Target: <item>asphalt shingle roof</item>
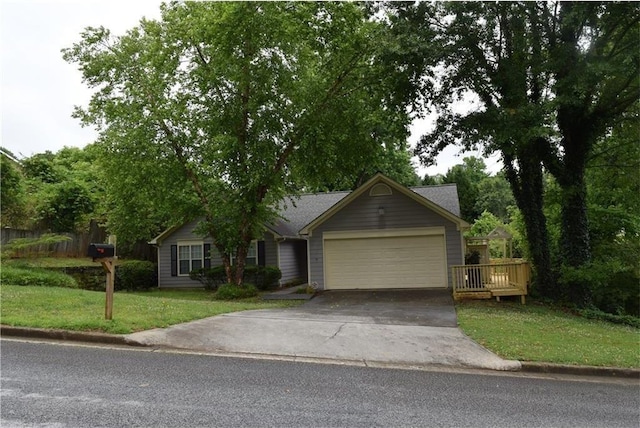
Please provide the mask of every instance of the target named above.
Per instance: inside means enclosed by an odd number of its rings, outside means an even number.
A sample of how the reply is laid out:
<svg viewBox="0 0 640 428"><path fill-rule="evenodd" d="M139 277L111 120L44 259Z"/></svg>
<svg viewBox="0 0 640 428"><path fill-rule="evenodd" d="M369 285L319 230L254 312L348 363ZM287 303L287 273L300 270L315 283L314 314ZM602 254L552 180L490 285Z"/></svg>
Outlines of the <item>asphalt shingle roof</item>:
<svg viewBox="0 0 640 428"><path fill-rule="evenodd" d="M288 237L296 237L301 229L330 208L352 192L346 191L334 192L311 194L304 194L297 197L285 199L281 214L283 218L278 220L275 224L270 226L272 230L281 236ZM456 184L446 184L444 185L412 187L411 190L434 203L445 209L456 216L460 217L460 210Z"/></svg>

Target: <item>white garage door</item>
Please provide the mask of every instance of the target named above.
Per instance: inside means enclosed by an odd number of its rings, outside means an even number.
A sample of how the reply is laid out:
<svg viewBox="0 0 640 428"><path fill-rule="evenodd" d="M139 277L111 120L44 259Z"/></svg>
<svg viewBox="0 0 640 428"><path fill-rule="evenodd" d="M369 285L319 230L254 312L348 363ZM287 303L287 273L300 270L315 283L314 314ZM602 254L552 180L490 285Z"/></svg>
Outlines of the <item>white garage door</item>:
<svg viewBox="0 0 640 428"><path fill-rule="evenodd" d="M329 235L324 238L325 289L369 289L392 288L438 288L447 286L446 259L444 235L351 237Z"/></svg>

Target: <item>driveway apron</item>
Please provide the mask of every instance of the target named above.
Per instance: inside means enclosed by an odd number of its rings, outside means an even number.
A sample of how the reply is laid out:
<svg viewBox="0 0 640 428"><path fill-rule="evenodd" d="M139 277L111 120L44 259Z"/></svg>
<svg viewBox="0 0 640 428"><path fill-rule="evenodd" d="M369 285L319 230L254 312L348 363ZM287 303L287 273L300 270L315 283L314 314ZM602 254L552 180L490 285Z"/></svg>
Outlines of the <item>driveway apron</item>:
<svg viewBox="0 0 640 428"><path fill-rule="evenodd" d="M294 308L259 310L231 313L173 326L131 334L126 337L130 342L144 345L187 349L196 351L231 354L356 362L369 365L385 365L419 367L435 365L502 370L516 370L520 368L520 362L504 360L474 342L458 329L455 311L449 290L434 290L331 291L326 291L303 305Z"/></svg>

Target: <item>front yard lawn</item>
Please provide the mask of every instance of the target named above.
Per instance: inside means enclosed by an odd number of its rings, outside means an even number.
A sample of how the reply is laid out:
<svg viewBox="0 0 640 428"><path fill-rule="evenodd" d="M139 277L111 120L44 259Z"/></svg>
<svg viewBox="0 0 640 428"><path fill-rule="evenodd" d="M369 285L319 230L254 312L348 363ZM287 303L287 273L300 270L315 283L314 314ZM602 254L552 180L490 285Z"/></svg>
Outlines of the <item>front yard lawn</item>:
<svg viewBox="0 0 640 428"><path fill-rule="evenodd" d="M294 306L300 303L293 301L263 301L257 298L229 302L212 300L212 293L202 290L157 290L136 293L128 292L118 292L114 294L113 320L104 320L105 302L105 293L101 292L53 287L18 286L3 284L0 290L0 322L5 325L85 331L96 331L119 334L125 334L148 329L159 328L225 313L256 309L264 309Z"/></svg>
<svg viewBox="0 0 640 428"><path fill-rule="evenodd" d="M586 319L558 309L534 303L521 304L509 302L477 301L464 301L456 304L459 326L469 337L504 358L524 361L579 365L605 366L635 368L640 367L640 329L606 322Z"/></svg>

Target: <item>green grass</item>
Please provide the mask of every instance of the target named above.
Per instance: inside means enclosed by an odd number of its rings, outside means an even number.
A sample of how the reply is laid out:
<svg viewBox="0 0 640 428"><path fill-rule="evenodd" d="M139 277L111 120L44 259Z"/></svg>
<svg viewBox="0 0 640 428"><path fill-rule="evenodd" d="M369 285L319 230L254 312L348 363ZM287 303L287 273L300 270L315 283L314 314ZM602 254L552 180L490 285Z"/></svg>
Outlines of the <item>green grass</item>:
<svg viewBox="0 0 640 428"><path fill-rule="evenodd" d="M638 368L640 364L640 329L601 321L589 320L558 309L533 303L522 305L518 303L485 301L464 301L456 305L459 325L467 335L482 345L504 358L525 361L565 364Z"/></svg>
<svg viewBox="0 0 640 428"><path fill-rule="evenodd" d="M163 290L135 293L118 292L114 294L113 320L104 320L105 300L105 292L99 292L52 287L19 286L3 284L0 290L0 322L5 325L85 331L97 331L109 333L124 334L154 328L159 328L225 313L256 309L264 309L293 306L299 303L288 301L262 301L256 298L230 302L212 300L212 294L202 290Z"/></svg>

